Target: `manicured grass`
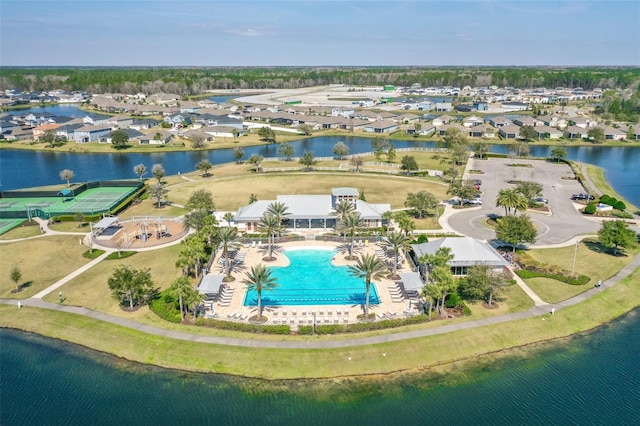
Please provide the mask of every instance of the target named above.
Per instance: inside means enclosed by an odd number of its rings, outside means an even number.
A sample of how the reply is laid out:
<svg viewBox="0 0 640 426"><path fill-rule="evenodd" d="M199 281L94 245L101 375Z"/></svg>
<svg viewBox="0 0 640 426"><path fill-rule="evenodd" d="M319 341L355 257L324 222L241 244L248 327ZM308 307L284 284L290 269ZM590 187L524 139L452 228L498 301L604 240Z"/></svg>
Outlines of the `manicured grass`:
<svg viewBox="0 0 640 426"><path fill-rule="evenodd" d="M28 298L72 272L91 260L81 256L87 248L83 245L79 245L77 236L64 236L56 235L0 245L0 297L21 298ZM22 273L22 283L30 283L24 290L18 293L10 293L16 287L9 277L9 272L13 265L17 265Z"/></svg>
<svg viewBox="0 0 640 426"><path fill-rule="evenodd" d="M556 312L554 316L537 317L433 336L367 346L316 350L310 349L288 350L227 346L182 341L143 333L76 315L30 308L17 309L13 306L0 305L1 325L30 331L80 344L131 360L173 368L276 379L317 378L393 372L418 368L438 367L438 369L455 368L455 365L443 366L458 360L467 360L509 348L566 336L591 329L611 320L638 306L640 299L640 268L616 286L601 293L580 304Z"/></svg>
<svg viewBox="0 0 640 426"><path fill-rule="evenodd" d="M217 211L234 211L247 204L252 193L257 195L259 199L275 199L278 194L331 194L331 188L345 186L354 187L364 192L367 201L373 203L390 203L393 208L403 208L408 193L426 190L433 193L437 199L445 199L447 186L430 182L417 178L362 174L328 174L311 172L307 173L293 173L276 174L252 174L223 179L203 180L195 182L184 182L169 188L170 192L169 198L179 204L184 204L191 193L202 188L210 190L213 194Z"/></svg>
<svg viewBox="0 0 640 426"><path fill-rule="evenodd" d="M0 240L11 240L25 238L34 236L41 235L40 228L37 224L33 225L29 224L28 226L25 221L25 224L12 229L5 233L0 236Z"/></svg>
<svg viewBox="0 0 640 426"><path fill-rule="evenodd" d="M593 165L587 164L586 166L588 174L591 180L598 190L605 194L624 202L628 210L633 211L639 211L640 209L636 206L630 203L626 200L614 190L606 180L604 173L604 169Z"/></svg>
<svg viewBox="0 0 640 426"><path fill-rule="evenodd" d="M505 288L502 295L496 300L494 300L496 307L490 309L484 306L482 302L467 303L473 314L469 318L472 320L500 315L508 313L524 311L534 306L534 303L518 285L515 284Z"/></svg>
<svg viewBox="0 0 640 426"><path fill-rule="evenodd" d="M165 205L158 209L155 204L155 200L148 198L138 204L132 205L125 210L119 213L118 216L121 220L130 219L136 216L151 216L176 217L185 214L186 210L180 207L169 205ZM172 191L168 195L172 200Z"/></svg>
<svg viewBox="0 0 640 426"><path fill-rule="evenodd" d="M615 256L597 251L599 246L596 240L592 239L585 239L579 245L577 250L576 265L576 273L583 274L591 277L591 281L587 284L593 285L598 280L606 280L615 274L639 252L640 248L636 248L628 251L627 256ZM567 247L546 249L536 249L527 251L527 254L531 256L534 260L551 265L556 265L570 272L573 266L575 246L573 245Z"/></svg>
<svg viewBox="0 0 640 426"><path fill-rule="evenodd" d="M115 268L122 264L128 265L135 269L150 268L152 278L157 286L161 289L167 288L173 280L180 276L180 270L175 265L181 246L176 245L165 248L151 251L137 253L132 257L120 260L103 261L83 273L62 286L59 290L63 292L66 299L64 303L74 305L82 306L116 315L125 315L120 309L116 300L112 298L106 282ZM46 301L57 303L58 299L57 294L51 294L44 297Z"/></svg>
<svg viewBox="0 0 640 426"><path fill-rule="evenodd" d="M570 285L554 279L543 277L538 277L525 280L526 284L544 301L550 303L557 303L568 299L592 288L593 288L593 284L589 283L582 285Z"/></svg>
<svg viewBox="0 0 640 426"><path fill-rule="evenodd" d="M65 222L57 222L49 225L49 229L54 231L65 232L74 232L81 233L85 234L90 232L90 227L88 222L64 221Z"/></svg>

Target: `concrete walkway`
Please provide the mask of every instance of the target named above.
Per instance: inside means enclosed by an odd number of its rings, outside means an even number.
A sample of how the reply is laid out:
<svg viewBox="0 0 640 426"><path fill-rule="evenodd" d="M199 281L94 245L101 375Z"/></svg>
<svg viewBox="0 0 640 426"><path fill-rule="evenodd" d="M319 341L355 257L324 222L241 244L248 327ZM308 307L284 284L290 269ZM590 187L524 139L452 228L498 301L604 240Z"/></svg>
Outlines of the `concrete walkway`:
<svg viewBox="0 0 640 426"><path fill-rule="evenodd" d="M34 307L82 315L92 318L146 333L185 341L234 346L282 349L315 349L348 347L370 345L436 335L522 319L545 315L579 303L600 292L613 286L633 272L636 268L640 267L640 253L635 258L613 277L603 283L601 288L594 288L563 302L541 306L536 306L526 311L507 314L437 327L385 335L339 340L314 341L300 342L255 340L190 334L185 332L168 330L111 315L86 308L46 302L40 299L34 298L19 301L26 307ZM17 305L18 300L12 299L0 299L0 303L12 305ZM53 291L56 284L43 291Z"/></svg>

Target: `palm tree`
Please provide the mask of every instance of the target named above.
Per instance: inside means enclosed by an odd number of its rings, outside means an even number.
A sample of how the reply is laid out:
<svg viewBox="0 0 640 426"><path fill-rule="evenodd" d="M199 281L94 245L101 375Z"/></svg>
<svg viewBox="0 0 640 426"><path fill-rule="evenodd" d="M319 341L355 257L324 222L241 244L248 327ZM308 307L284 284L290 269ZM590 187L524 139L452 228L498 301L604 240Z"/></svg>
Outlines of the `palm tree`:
<svg viewBox="0 0 640 426"><path fill-rule="evenodd" d="M182 248L180 252L178 261L176 262L176 266L181 267L192 264L194 265L195 277L197 277L199 273L199 267L201 263L206 257L205 244L203 240L194 235L187 238L181 242Z"/></svg>
<svg viewBox="0 0 640 426"><path fill-rule="evenodd" d="M426 265L427 271L427 280L431 280L431 273L432 269L438 266L447 266L450 261L454 259L454 256L450 247L441 247L434 253L427 253L420 257L419 262Z"/></svg>
<svg viewBox="0 0 640 426"><path fill-rule="evenodd" d="M228 212L224 214L223 218L226 222L227 221L229 228L231 225L231 221L233 220L234 216L234 214L230 212Z"/></svg>
<svg viewBox="0 0 640 426"><path fill-rule="evenodd" d="M271 276L272 271L262 264L255 265L257 266L252 266L250 271L246 272L246 277L243 281L247 286L247 291L256 291L258 304L258 319L262 318L262 302L261 297L263 291L270 291L278 286L277 278Z"/></svg>
<svg viewBox="0 0 640 426"><path fill-rule="evenodd" d="M356 265L349 265L350 274L355 277L364 279L366 288L365 311L365 318L368 318L369 309L370 289L372 279L379 279L383 277L387 270L386 266L382 260L373 254L363 253L356 261Z"/></svg>
<svg viewBox="0 0 640 426"><path fill-rule="evenodd" d="M505 215L510 215L513 208L515 216L518 210L524 210L528 207L528 202L526 198L514 189L501 189L498 194L496 201L496 207L505 207Z"/></svg>
<svg viewBox="0 0 640 426"><path fill-rule="evenodd" d="M181 319L184 320L185 315L184 310L184 299L192 289L190 281L188 277L182 276L173 281L170 288L172 293L178 295L180 311L181 315Z"/></svg>
<svg viewBox="0 0 640 426"><path fill-rule="evenodd" d="M411 240L408 236L401 232L393 232L382 240L383 246L389 249L392 249L394 253L393 272L394 278L397 277L397 270L398 256L401 250L407 250L410 246Z"/></svg>
<svg viewBox="0 0 640 426"><path fill-rule="evenodd" d="M289 214L287 211L289 207L285 204L277 201L269 204L265 213L274 215L277 219L281 229L278 229L278 236L283 229L282 225L282 221L285 216Z"/></svg>
<svg viewBox="0 0 640 426"><path fill-rule="evenodd" d="M456 283L449 266L436 266L431 273L431 277L433 282L432 286L436 286L438 290L440 300L436 303L440 314L442 315L445 304L445 301L448 294L455 289Z"/></svg>
<svg viewBox="0 0 640 426"><path fill-rule="evenodd" d="M429 305L428 315L430 320L432 313L433 305L437 302L440 291L438 287L432 284L426 284L423 288L421 292L421 296L425 297L425 300Z"/></svg>
<svg viewBox="0 0 640 426"><path fill-rule="evenodd" d="M232 263L229 258L228 254L230 250L236 250L240 247L240 243L238 239L237 229L232 227L225 227L223 228L219 228L216 238L219 247L221 247L223 251L223 255L222 255L225 260L225 281L231 281L231 267Z"/></svg>
<svg viewBox="0 0 640 426"><path fill-rule="evenodd" d="M261 218L258 225L260 230L268 234L268 245L269 249L268 256L264 259L269 261L274 260L273 255L273 242L275 234L281 229L281 222L275 215L271 214L265 213Z"/></svg>
<svg viewBox="0 0 640 426"><path fill-rule="evenodd" d="M343 199L338 201L337 201L334 207L336 218L338 222L343 221L344 217L348 214L355 211L355 204L348 200Z"/></svg>
<svg viewBox="0 0 640 426"><path fill-rule="evenodd" d="M354 236L361 223L361 218L359 212L353 212L346 214L341 223L341 227L344 232L350 236L349 252L349 258L352 257Z"/></svg>

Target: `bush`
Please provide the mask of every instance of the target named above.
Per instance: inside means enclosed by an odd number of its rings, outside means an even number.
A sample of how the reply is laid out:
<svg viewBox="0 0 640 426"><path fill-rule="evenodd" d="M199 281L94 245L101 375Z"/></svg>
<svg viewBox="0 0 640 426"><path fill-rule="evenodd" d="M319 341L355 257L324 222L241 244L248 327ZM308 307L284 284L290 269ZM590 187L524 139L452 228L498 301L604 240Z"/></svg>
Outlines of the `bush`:
<svg viewBox="0 0 640 426"><path fill-rule="evenodd" d="M242 323L212 319L208 319L200 317L196 319L195 324L199 326L220 329L247 332L267 334L287 335L291 333L290 327L287 325L266 325Z"/></svg>
<svg viewBox="0 0 640 426"><path fill-rule="evenodd" d="M596 207L595 203L591 202L590 201L584 210L585 215L586 214L591 214L589 215L595 214L597 210Z"/></svg>
<svg viewBox="0 0 640 426"><path fill-rule="evenodd" d="M121 251L119 255L117 251L112 253L111 253L104 259L107 260L114 260L123 259L132 256L138 252L134 251Z"/></svg>
<svg viewBox="0 0 640 426"><path fill-rule="evenodd" d="M531 278L542 277L554 279L571 285L582 285L586 284L590 281L590 277L584 275L580 275L576 278L560 274L555 274L529 270L523 269L516 272L518 276L524 279Z"/></svg>
<svg viewBox="0 0 640 426"><path fill-rule="evenodd" d="M508 154L490 153L486 153L485 156L487 158L508 158Z"/></svg>
<svg viewBox="0 0 640 426"><path fill-rule="evenodd" d="M416 315L410 317L391 319L372 322L366 322L350 324L339 324L317 325L316 328L316 332L318 335L354 333L392 328L413 324L417 324L426 322L430 319L425 315ZM298 329L299 334L303 334L308 335L313 334L313 326L300 326Z"/></svg>
<svg viewBox="0 0 640 426"><path fill-rule="evenodd" d="M446 298L445 303L446 308L453 308L457 307L460 303L463 303L462 298L456 293L452 293Z"/></svg>
<svg viewBox="0 0 640 426"><path fill-rule="evenodd" d="M177 302L172 295L165 291L160 294L160 296L151 301L150 306L151 311L152 311L161 318L167 321L174 323L181 323L181 315L179 310L176 306Z"/></svg>
<svg viewBox="0 0 640 426"><path fill-rule="evenodd" d="M105 251L100 249L94 249L91 251L92 250L88 250L83 253L83 257L90 259L94 259L105 253Z"/></svg>
<svg viewBox="0 0 640 426"><path fill-rule="evenodd" d="M615 210L611 212L612 216L617 217L623 219L633 219L633 215L625 211L621 211Z"/></svg>
<svg viewBox="0 0 640 426"><path fill-rule="evenodd" d="M625 211L626 210L626 206L623 201L618 201L613 205L614 209L621 211Z"/></svg>
<svg viewBox="0 0 640 426"><path fill-rule="evenodd" d="M605 194L600 197L600 202L604 204L609 204L611 197L608 195Z"/></svg>

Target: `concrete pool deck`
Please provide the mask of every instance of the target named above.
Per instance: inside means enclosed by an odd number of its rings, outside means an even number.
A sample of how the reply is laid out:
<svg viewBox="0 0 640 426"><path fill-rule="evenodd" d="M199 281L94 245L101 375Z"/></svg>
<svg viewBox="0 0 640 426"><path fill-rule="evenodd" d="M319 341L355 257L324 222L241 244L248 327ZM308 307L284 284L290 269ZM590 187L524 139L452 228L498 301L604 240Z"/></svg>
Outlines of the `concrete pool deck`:
<svg viewBox="0 0 640 426"><path fill-rule="evenodd" d="M240 317L242 321L246 322L247 318L257 314L257 307L253 306L248 307L243 305L246 293L246 285L242 282L245 277L245 272L249 271L251 267L261 263L266 266L286 267L290 263L283 251L293 248L306 248L319 247L333 249L336 253L332 262L334 266L349 266L356 262L345 259L348 254L348 245L344 243L317 241L310 240L284 243L274 246L274 253L275 261L267 262L261 259L268 254L268 244L263 244L258 247L244 247L238 252L245 253L244 263L234 266L232 274L235 278L234 282L225 283L226 289L225 294L232 294L228 303L214 302L213 309L220 319L225 320L229 319L234 320L231 316ZM349 305L290 305L279 307L265 307L262 314L268 318L268 324L282 324L283 320L294 329L299 325L313 325L313 312L316 312L316 321L323 324L336 323L343 324L357 322L357 316L363 313L363 307L359 303ZM370 304L370 311L380 315L402 317L409 306L409 299L405 298L401 301L394 301L388 287L397 283L387 279L383 279L376 283L376 289L380 303L376 305ZM356 256L362 253L375 254L375 250L381 247L371 242L365 243L363 239L364 246L354 247L353 252ZM214 266L209 273L219 275L224 274L224 268L218 261L222 253L214 259ZM397 272L412 272L409 264L404 260ZM364 292L364 281L362 286Z"/></svg>

